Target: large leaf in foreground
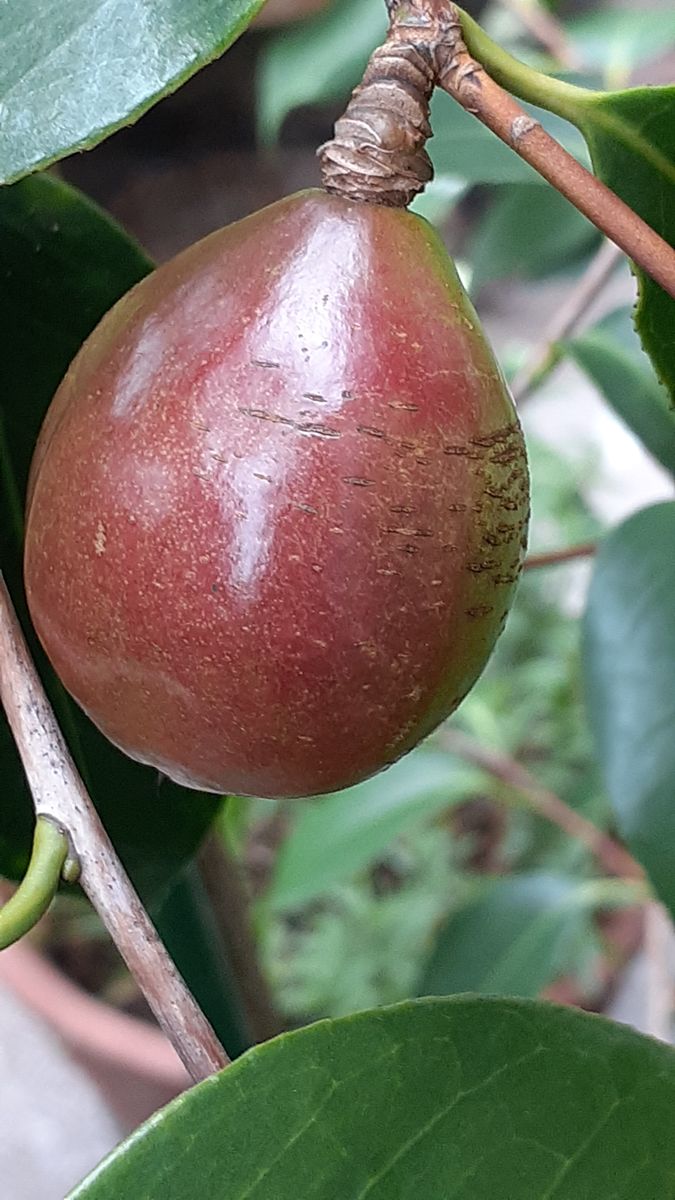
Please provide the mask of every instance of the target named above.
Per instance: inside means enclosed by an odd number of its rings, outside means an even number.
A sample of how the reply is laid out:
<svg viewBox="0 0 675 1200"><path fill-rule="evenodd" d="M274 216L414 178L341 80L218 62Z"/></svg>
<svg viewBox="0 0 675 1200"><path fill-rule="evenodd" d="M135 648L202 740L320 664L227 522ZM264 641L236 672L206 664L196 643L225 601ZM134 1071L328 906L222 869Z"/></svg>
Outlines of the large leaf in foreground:
<svg viewBox="0 0 675 1200"><path fill-rule="evenodd" d="M23 502L32 448L53 393L78 347L109 307L152 268L146 256L121 230L75 190L43 176L0 190L0 323L4 335L2 385L0 392L0 562L64 733L107 828L143 896L152 898L196 847L215 812L216 798L182 789L126 758L102 737L63 690L40 651L28 620L22 586L21 554ZM3 781L0 808L0 872L14 877L24 869L32 832L32 809L22 769L4 718L0 714L0 777Z"/></svg>
<svg viewBox="0 0 675 1200"><path fill-rule="evenodd" d="M672 1135L675 1100L675 1054L672 1049L598 1017L528 1002L460 997L454 1000L417 1001L312 1026L251 1050L233 1066L184 1095L140 1130L70 1196L75 1200L242 1200L519 1200L670 1200L675 1194L675 1140Z"/></svg>
<svg viewBox="0 0 675 1200"><path fill-rule="evenodd" d="M643 510L624 523L607 538L598 555L591 585L585 621L584 650L588 707L608 791L621 834L644 867L660 897L675 916L675 564L675 503L665 503Z"/></svg>
<svg viewBox="0 0 675 1200"><path fill-rule="evenodd" d="M261 6L263 0L21 0L0 5L0 183L14 180L75 150L91 147L122 125L130 123L164 95L171 92L199 68L222 53L243 30Z"/></svg>
<svg viewBox="0 0 675 1200"><path fill-rule="evenodd" d="M575 102L573 118L587 140L595 173L671 245L675 248L675 86L643 87L619 92L591 93ZM636 324L643 345L653 362L659 377L675 402L675 300L641 270L637 270L639 290Z"/></svg>

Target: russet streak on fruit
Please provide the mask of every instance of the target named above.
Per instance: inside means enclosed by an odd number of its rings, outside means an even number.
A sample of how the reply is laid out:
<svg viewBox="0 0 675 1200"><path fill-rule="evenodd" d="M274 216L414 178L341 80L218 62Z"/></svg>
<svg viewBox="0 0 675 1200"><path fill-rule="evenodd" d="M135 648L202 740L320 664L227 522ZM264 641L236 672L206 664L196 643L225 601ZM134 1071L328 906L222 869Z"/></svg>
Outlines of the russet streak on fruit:
<svg viewBox="0 0 675 1200"><path fill-rule="evenodd" d="M107 315L82 349L55 398L36 451L28 516L26 582L35 626L62 681L104 732L127 752L191 786L273 796L312 794L347 786L393 762L454 709L482 669L503 623L520 565L528 504L527 474L520 430L496 365L442 245L429 225L409 213L312 191L293 196L196 244L137 286Z"/></svg>

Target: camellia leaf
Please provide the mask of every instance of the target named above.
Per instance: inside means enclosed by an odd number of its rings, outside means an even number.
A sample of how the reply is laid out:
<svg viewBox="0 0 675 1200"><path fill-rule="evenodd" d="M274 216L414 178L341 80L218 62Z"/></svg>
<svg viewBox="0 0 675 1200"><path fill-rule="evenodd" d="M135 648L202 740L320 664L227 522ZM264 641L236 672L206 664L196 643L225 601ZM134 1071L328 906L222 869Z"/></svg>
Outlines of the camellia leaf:
<svg viewBox="0 0 675 1200"><path fill-rule="evenodd" d="M296 908L372 863L396 837L412 824L454 803L464 800L481 786L484 777L478 771L460 764L441 751L421 747L381 774L344 791L302 803L290 833L280 848L268 897L268 902L276 908Z"/></svg>
<svg viewBox="0 0 675 1200"><path fill-rule="evenodd" d="M584 654L588 707L608 792L621 834L647 872L659 896L675 916L675 673L672 668L675 660L675 503L670 502L647 508L627 520L605 540L597 557L585 615Z"/></svg>
<svg viewBox="0 0 675 1200"><path fill-rule="evenodd" d="M643 87L620 92L590 93L578 101L575 120L587 140L594 169L598 176L671 245L675 247L675 86ZM675 300L641 270L636 268L639 296L635 320L642 343L654 364L658 375L675 402Z"/></svg>
<svg viewBox="0 0 675 1200"><path fill-rule="evenodd" d="M544 871L533 871L520 875L512 875L483 883L475 898L453 915L441 930L417 990L420 996L448 995L463 991L478 991L493 995L534 997L556 978L575 970L595 946L596 936L590 917L598 908L631 904L635 899L635 889L619 880L586 880Z"/></svg>
<svg viewBox="0 0 675 1200"><path fill-rule="evenodd" d="M36 177L0 191L0 320L3 330L3 386L0 395L0 561L58 719L103 820L137 886L147 900L154 898L199 843L219 804L218 798L185 790L123 756L95 728L60 686L32 634L23 594L21 556L24 495L33 446L52 395L83 340L113 303L152 268L148 259L123 231L76 191L48 177ZM0 774L4 794L0 806L0 871L14 878L25 868L33 827L32 806L21 766L4 718L0 715Z"/></svg>
<svg viewBox="0 0 675 1200"><path fill-rule="evenodd" d="M468 991L534 997L558 976L573 966L581 944L593 937L588 915L607 899L603 881L585 881L566 876L541 872L512 876L492 881L483 888L477 898L452 916L441 932L418 989L420 994L448 994Z"/></svg>
<svg viewBox="0 0 675 1200"><path fill-rule="evenodd" d="M132 122L161 97L173 91L193 73L221 53L237 38L260 8L264 0L25 0L0 5L0 182L11 182L76 150L92 147L121 126Z"/></svg>
<svg viewBox="0 0 675 1200"><path fill-rule="evenodd" d="M630 308L623 308L611 313L596 325L564 344L563 348L589 376L617 414L637 436L654 458L670 472L675 475L675 415L670 407L666 390L659 382L635 332Z"/></svg>
<svg viewBox="0 0 675 1200"><path fill-rule="evenodd" d="M72 1194L69 1200L232 1200L544 1200L667 1200L675 1194L675 1142L672 1131L675 1102L675 1053L673 1049L606 1020L576 1011L526 1001L464 997L412 1002L312 1025L252 1049L232 1066L186 1093L138 1131Z"/></svg>

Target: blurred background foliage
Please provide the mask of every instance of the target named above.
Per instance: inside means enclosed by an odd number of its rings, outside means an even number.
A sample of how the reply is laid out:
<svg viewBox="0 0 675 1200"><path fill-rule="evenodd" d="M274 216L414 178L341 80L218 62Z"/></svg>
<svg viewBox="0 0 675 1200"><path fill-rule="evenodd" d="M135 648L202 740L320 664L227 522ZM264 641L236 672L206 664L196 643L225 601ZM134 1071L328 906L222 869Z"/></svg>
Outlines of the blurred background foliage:
<svg viewBox="0 0 675 1200"><path fill-rule="evenodd" d="M533 795L457 753L457 743L442 730L392 770L336 797L286 803L230 798L222 808L218 832L245 869L262 963L277 1007L290 1026L420 994L475 990L534 996L543 993L602 1008L613 970L638 944L633 905L641 898L635 884L612 875L585 846L538 813ZM599 540L614 516L596 498L606 466L598 447L568 431L534 393L562 367L566 402L598 396L657 458L673 431L662 391L632 329L629 304L633 289L626 264L617 264L601 303L571 330L554 337L537 312L544 288L554 288L549 315L585 280L601 237L570 204L446 95L438 95L432 112L435 179L414 207L439 226L522 398L533 482L532 553ZM312 149L326 137L385 27L382 0L334 0L311 17L253 33L130 130L121 132L87 156L66 161L62 173L112 210L159 259L190 240L287 192L319 182ZM525 573L510 619L488 669L447 728L532 773L533 782L606 831L613 828L584 708L579 626L591 566L586 559ZM621 8L596 4L500 0L467 6L496 40L529 63L591 86L613 87L672 78L675 14L670 3ZM95 920L68 897L57 904L51 935L60 955L68 938L97 940ZM589 159L580 133L554 116L536 114L581 162ZM106 997L137 1005L118 967L105 967L96 985ZM534 31L547 11L554 17L543 42ZM672 494L672 483L660 478L662 494ZM508 319L513 294L517 314Z"/></svg>

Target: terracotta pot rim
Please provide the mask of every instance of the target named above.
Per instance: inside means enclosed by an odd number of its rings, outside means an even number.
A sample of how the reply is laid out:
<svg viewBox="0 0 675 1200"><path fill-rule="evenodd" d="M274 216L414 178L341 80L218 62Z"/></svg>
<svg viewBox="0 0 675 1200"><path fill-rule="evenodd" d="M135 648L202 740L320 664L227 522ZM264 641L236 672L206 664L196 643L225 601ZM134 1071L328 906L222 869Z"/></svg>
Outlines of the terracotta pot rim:
<svg viewBox="0 0 675 1200"><path fill-rule="evenodd" d="M21 942L0 953L0 980L35 1014L44 1020L76 1054L103 1062L111 1063L121 1071L179 1092L189 1086L190 1080L175 1051L161 1031L150 1023L121 1012L88 994L28 944Z"/></svg>

